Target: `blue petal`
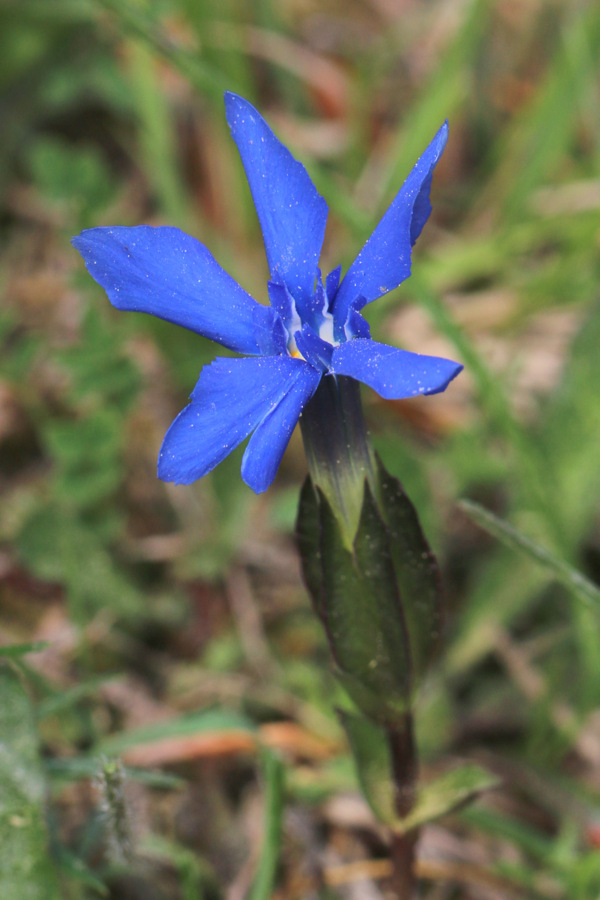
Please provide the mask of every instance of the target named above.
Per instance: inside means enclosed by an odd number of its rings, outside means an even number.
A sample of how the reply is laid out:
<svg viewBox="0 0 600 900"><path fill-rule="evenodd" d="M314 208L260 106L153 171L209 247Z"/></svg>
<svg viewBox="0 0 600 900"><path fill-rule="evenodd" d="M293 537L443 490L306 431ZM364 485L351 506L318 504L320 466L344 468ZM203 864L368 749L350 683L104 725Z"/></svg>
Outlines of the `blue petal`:
<svg viewBox="0 0 600 900"><path fill-rule="evenodd" d="M298 304L308 303L312 295L317 267L324 236L328 206L318 193L305 169L275 136L265 121L249 102L227 91L225 98L227 120L241 156L262 230L271 276L274 281L283 280Z"/></svg>
<svg viewBox="0 0 600 900"><path fill-rule="evenodd" d="M333 346L319 337L315 332L308 324L304 324L300 331L296 331L294 337L298 350L307 361L318 370L324 371L328 371L330 366L333 352Z"/></svg>
<svg viewBox="0 0 600 900"><path fill-rule="evenodd" d="M268 281L268 293L271 307L276 310L285 326L287 330L295 317L298 318L295 309L293 298L289 292L285 284L272 281Z"/></svg>
<svg viewBox="0 0 600 900"><path fill-rule="evenodd" d="M271 484L275 476L284 452L295 426L304 407L315 391L321 378L321 373L305 362L298 370L293 380L288 383L287 392L274 409L265 417L252 436L244 454L241 471L243 480L257 493L265 491Z"/></svg>
<svg viewBox="0 0 600 900"><path fill-rule="evenodd" d="M331 367L332 373L350 376L370 386L385 399L398 399L437 393L445 390L451 380L456 377L463 368L461 364L442 358L412 353L367 339L356 339L340 345L334 351Z"/></svg>
<svg viewBox="0 0 600 900"><path fill-rule="evenodd" d="M341 265L338 266L327 275L325 287L330 310L339 286L341 273Z"/></svg>
<svg viewBox="0 0 600 900"><path fill-rule="evenodd" d="M81 254L90 274L105 289L112 304L119 309L145 312L195 331L235 351L252 354L274 354L285 351L285 332L276 311L258 303L223 270L205 246L176 227L118 227L86 229L71 242Z"/></svg>
<svg viewBox="0 0 600 900"><path fill-rule="evenodd" d="M167 432L160 451L158 465L158 478L180 484L188 484L207 474L243 441L299 382L306 378L306 369L314 371L306 362L286 356L232 359L219 358L204 368L191 396L191 402L177 417Z"/></svg>
<svg viewBox="0 0 600 900"><path fill-rule="evenodd" d="M302 321L307 323L317 330L319 329L324 319L324 314L329 311L329 306L328 299L325 288L323 285L321 271L317 267L317 275L315 285L314 292L308 304L303 308Z"/></svg>
<svg viewBox="0 0 600 900"><path fill-rule="evenodd" d="M345 329L345 335L347 339L358 338L371 338L370 325L356 309L352 308L349 311Z"/></svg>
<svg viewBox="0 0 600 900"><path fill-rule="evenodd" d="M340 286L334 302L334 316L339 327L344 327L349 309L361 295L365 303L369 303L395 288L411 274L411 248L419 235L431 211L429 192L434 169L444 149L448 135L448 126L445 122L414 167L399 192L370 237L348 270Z"/></svg>

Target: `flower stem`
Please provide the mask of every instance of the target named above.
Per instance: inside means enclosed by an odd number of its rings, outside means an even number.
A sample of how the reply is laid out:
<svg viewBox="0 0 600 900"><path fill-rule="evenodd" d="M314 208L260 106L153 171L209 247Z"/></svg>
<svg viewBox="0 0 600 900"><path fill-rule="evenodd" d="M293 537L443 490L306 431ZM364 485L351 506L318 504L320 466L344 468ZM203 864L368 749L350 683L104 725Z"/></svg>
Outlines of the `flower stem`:
<svg viewBox="0 0 600 900"><path fill-rule="evenodd" d="M335 514L345 542L353 556L353 565L357 565L357 529L366 495L365 480L369 483L374 497L379 494L376 463L367 432L361 404L359 384L352 378L326 375L303 412L300 422L308 465L313 483L324 493ZM411 711L407 710L394 722L385 726L390 754L396 813L401 820L408 816L416 802L418 767ZM418 832L414 830L407 833L399 830L392 834L391 853L394 886L398 900L414 900L416 888L414 868ZM320 567L306 566L307 582L311 583L318 603L323 601ZM356 601L356 596L342 588L334 597L342 606ZM347 577L357 578L357 572L353 569ZM339 626L340 611L337 607L336 613Z"/></svg>
<svg viewBox="0 0 600 900"><path fill-rule="evenodd" d="M395 895L398 900L414 900L416 895L415 854L418 835L415 831L407 834L395 834L392 839L390 851L392 867L392 882Z"/></svg>
<svg viewBox="0 0 600 900"><path fill-rule="evenodd" d="M403 819L410 813L415 804L418 775L418 761L414 735L412 714L408 711L397 727L388 729L388 735L392 765L392 772L395 789L395 803L398 816ZM399 900L414 900L416 889L415 864L416 846L418 839L418 831L414 830L407 833L397 832L392 835L391 849L392 879L396 895Z"/></svg>

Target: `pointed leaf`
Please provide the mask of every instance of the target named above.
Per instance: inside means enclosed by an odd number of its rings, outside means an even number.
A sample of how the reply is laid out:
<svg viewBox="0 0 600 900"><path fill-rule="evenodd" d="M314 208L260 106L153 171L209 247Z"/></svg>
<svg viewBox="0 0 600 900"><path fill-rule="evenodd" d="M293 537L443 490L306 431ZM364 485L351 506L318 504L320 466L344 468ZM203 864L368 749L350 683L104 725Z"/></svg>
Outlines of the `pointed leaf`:
<svg viewBox="0 0 600 900"><path fill-rule="evenodd" d="M500 785L497 777L476 764L463 764L443 774L431 782L418 786L416 803L408 816L399 820L395 807L396 788L392 776L392 763L389 740L386 729L362 717L343 710L336 710L345 730L355 763L359 782L366 799L378 820L392 827L396 832L407 833L456 810L473 800L482 793Z"/></svg>
<svg viewBox="0 0 600 900"><path fill-rule="evenodd" d="M321 547L320 533L319 502L311 477L307 476L301 489L296 526L296 534L303 575L308 590L318 616L320 613L322 586Z"/></svg>
<svg viewBox="0 0 600 900"><path fill-rule="evenodd" d="M416 803L408 816L399 820L394 804L396 790L392 776L392 762L388 735L385 729L373 722L344 710L336 710L345 730L355 763L360 785L367 800L377 819L400 833L407 833L457 810L486 791L496 788L500 779L477 764L463 764L443 774L431 782L418 786Z"/></svg>
<svg viewBox="0 0 600 900"><path fill-rule="evenodd" d="M416 803L409 815L395 823L394 830L400 833L407 833L457 810L472 801L484 792L498 787L500 782L496 776L476 764L465 764L445 773L419 790Z"/></svg>
<svg viewBox="0 0 600 900"><path fill-rule="evenodd" d="M509 548L519 551L540 564L558 581L584 603L598 610L600 606L600 588L567 562L529 538L509 524L481 506L471 501L462 500L458 505L478 525Z"/></svg>
<svg viewBox="0 0 600 900"><path fill-rule="evenodd" d="M397 818L394 803L395 789L392 777L392 767L390 749L385 729L361 716L352 714L345 710L338 710L338 715L343 726L353 755L361 788L366 799L378 820L391 826Z"/></svg>
<svg viewBox="0 0 600 900"><path fill-rule="evenodd" d="M402 600L402 607L410 640L411 653L415 674L422 677L438 646L443 622L442 587L437 561L426 540L420 525L416 510L397 479L389 474L378 459L378 475L381 501L391 538L390 545L398 586Z"/></svg>
<svg viewBox="0 0 600 900"><path fill-rule="evenodd" d="M357 704L367 716L384 721L394 721L407 706L410 690L411 675L408 645L389 547L389 538L367 482L365 484L363 505L353 549L346 547L342 527L324 494L319 489L321 532L321 560L323 575L321 615L325 625L333 654L343 682Z"/></svg>

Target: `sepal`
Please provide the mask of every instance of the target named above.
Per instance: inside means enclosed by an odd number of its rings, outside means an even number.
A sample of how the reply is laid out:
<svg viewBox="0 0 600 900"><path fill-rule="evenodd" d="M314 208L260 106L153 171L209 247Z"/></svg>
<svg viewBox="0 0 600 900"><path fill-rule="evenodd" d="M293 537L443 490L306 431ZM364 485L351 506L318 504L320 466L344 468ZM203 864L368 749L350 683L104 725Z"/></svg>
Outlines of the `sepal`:
<svg viewBox="0 0 600 900"><path fill-rule="evenodd" d="M355 764L360 787L367 801L378 821L392 827L397 818L394 804L395 790L393 782L390 753L384 729L363 717L338 708L338 716L345 731Z"/></svg>

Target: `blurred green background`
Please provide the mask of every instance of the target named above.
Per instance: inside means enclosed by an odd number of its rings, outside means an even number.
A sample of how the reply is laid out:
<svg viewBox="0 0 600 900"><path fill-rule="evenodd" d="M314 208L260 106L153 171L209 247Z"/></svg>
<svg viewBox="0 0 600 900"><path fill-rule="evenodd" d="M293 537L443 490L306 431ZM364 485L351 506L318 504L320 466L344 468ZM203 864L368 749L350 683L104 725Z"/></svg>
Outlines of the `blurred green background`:
<svg viewBox="0 0 600 900"><path fill-rule="evenodd" d="M256 299L266 300L266 263L255 213L223 112L223 90L237 91L254 103L307 169L331 207L323 263L348 265L444 118L450 119L450 140L432 185L434 212L415 250L411 280L367 310L374 336L413 350L461 359L466 370L444 395L399 403L363 395L373 439L388 468L404 482L443 566L448 604L446 649L421 698L418 727L425 776L454 757L477 759L503 778L503 788L425 832L421 843L423 898L596 897L600 895L600 658L598 617L571 577L554 577L564 561L599 582L600 275L600 5L582 0L258 0L0 0L0 288L0 627L5 659L0 670L0 725L8 752L0 757L3 898L237 898L253 885L253 899L276 897L385 897L385 844L362 804L336 716L326 648L301 584L292 536L298 489L305 472L301 440L294 435L273 489L258 498L241 482L239 451L194 487L174 487L156 481L156 457L164 432L194 386L201 366L222 351L196 335L150 318L114 311L69 244L70 235L93 225L170 224L195 234ZM482 504L546 550L549 564L485 534L456 503L463 497ZM113 792L125 792L128 821L114 821ZM125 759L124 785L105 762L101 755Z"/></svg>

